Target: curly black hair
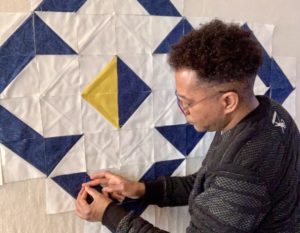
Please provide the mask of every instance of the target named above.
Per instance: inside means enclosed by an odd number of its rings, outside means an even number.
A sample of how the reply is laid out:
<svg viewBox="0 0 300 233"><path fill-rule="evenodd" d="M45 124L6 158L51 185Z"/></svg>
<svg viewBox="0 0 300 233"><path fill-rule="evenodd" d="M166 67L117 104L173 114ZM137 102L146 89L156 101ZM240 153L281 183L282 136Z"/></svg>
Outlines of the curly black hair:
<svg viewBox="0 0 300 233"><path fill-rule="evenodd" d="M226 24L219 20L216 19L182 37L180 41L177 44L173 45L169 56L169 64L176 70L183 68L191 69L197 72L199 79L208 82L220 83L237 82L247 82L253 80L262 62L262 51L261 46L253 37L251 32L243 30L239 25L231 23L232 24Z"/></svg>

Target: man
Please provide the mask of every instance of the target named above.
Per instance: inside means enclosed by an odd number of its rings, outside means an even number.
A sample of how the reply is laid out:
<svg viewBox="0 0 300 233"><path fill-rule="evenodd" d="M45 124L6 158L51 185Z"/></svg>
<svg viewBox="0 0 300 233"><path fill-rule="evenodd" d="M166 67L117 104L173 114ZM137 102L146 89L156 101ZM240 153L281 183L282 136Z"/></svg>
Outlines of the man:
<svg viewBox="0 0 300 233"><path fill-rule="evenodd" d="M253 88L256 74L262 60L261 47L252 37L251 33L243 31L238 25L225 23L215 20L185 36L172 49L168 61L175 71L177 103L188 121L198 131L216 131L214 139L199 171L187 177L162 177L157 180L143 183L129 181L117 175L107 172L99 173L91 177L93 180L83 185L76 202L76 212L79 217L92 221L101 221L113 232L164 232L131 212L125 211L109 198L108 194L121 201L126 197L133 198L143 198L147 203L162 206L188 205L191 218L187 232L221 233L226 232L255 232L290 233L299 232L296 228L296 214L299 200L300 148L300 139L299 132L294 122L285 109L267 97L254 95ZM90 187L98 184L104 185L102 194ZM88 193L95 200L89 205L86 201Z"/></svg>

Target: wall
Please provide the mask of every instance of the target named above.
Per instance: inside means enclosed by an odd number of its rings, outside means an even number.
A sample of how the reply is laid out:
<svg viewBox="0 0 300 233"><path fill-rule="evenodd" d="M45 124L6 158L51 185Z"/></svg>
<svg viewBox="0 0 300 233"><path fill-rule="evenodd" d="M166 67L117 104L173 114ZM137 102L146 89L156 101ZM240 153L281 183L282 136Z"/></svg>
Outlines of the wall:
<svg viewBox="0 0 300 233"><path fill-rule="evenodd" d="M184 15L216 17L229 20L240 20L266 24L275 24L275 28L273 40L273 56L284 56L300 58L300 33L299 29L300 19L300 2L297 0L253 0L249 1L241 0L228 0L224 1L216 0L185 0ZM72 213L68 213L52 215L45 215L45 189L43 180L40 179L8 184L4 186L0 186L0 210L1 214L0 223L0 233L26 233L28 232L33 233L37 232L42 233L58 233L62 232L67 233L83 233L83 222ZM0 12L27 12L30 8L30 0L0 0ZM298 107L296 111L296 120L299 127L300 125L300 108ZM300 90L298 87L296 104L299 106L300 100ZM298 61L297 66L297 74L300 74L300 66ZM300 87L300 82L298 77L296 85ZM0 26L6 23L0 20Z"/></svg>

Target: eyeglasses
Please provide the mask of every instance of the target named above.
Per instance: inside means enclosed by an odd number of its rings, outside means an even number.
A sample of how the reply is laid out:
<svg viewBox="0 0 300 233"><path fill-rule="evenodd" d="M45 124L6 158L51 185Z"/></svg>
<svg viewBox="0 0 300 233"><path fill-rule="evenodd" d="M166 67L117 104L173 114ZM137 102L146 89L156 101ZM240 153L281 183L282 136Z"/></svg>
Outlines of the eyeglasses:
<svg viewBox="0 0 300 233"><path fill-rule="evenodd" d="M219 91L216 93L212 95L207 96L201 99L200 100L193 103L185 104L183 102L180 98L177 93L177 91L175 91L175 95L177 99L177 103L179 108L184 115L186 115L186 112L190 109L194 107L196 105L208 99L216 97L218 95L223 94L229 92L237 92L234 90L228 90L226 91Z"/></svg>

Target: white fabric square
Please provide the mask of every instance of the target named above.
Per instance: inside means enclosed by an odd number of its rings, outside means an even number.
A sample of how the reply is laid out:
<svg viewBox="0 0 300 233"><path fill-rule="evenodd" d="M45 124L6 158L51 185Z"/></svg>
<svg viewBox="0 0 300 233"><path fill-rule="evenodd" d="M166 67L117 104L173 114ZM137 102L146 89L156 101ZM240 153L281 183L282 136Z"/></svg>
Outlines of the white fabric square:
<svg viewBox="0 0 300 233"><path fill-rule="evenodd" d="M121 166L130 165L134 166L135 164L146 163L154 163L153 138L153 129L141 129L125 130L125 129L120 131L120 158Z"/></svg>
<svg viewBox="0 0 300 233"><path fill-rule="evenodd" d="M169 65L167 60L169 55L165 54L153 54L153 68L152 85L152 89L155 90L163 90L170 89L175 91L175 74L174 72Z"/></svg>
<svg viewBox="0 0 300 233"><path fill-rule="evenodd" d="M32 165L26 161L18 155L5 146L1 144L0 145L0 149L2 172L3 179L3 183L8 183L38 178L44 178L47 176L44 174Z"/></svg>
<svg viewBox="0 0 300 233"><path fill-rule="evenodd" d="M84 136L85 149L86 155L87 171L90 173L98 172L96 171L107 169L114 169L118 171L120 168L121 164L119 153L119 134L117 130L113 131L103 131L95 134L87 133Z"/></svg>
<svg viewBox="0 0 300 233"><path fill-rule="evenodd" d="M151 16L149 17L151 24L151 34L149 38L151 39L151 51L154 52L155 50L160 44L175 27L180 21L183 18L181 17L176 17L156 16Z"/></svg>
<svg viewBox="0 0 300 233"><path fill-rule="evenodd" d="M17 28L21 26L24 21L29 17L30 13L7 13L1 12L0 15L0 46L15 32Z"/></svg>
<svg viewBox="0 0 300 233"><path fill-rule="evenodd" d="M140 3L136 0L125 0L127 1L121 0L113 0L115 12L116 14L121 15L127 14L134 15L149 15L149 13L145 10L143 6L139 4Z"/></svg>
<svg viewBox="0 0 300 233"><path fill-rule="evenodd" d="M68 174L83 172L87 172L86 163L86 159L84 147L84 137L81 137L76 143L67 153L62 159L56 166L53 171L49 174L49 177L53 177Z"/></svg>
<svg viewBox="0 0 300 233"><path fill-rule="evenodd" d="M4 99L0 99L0 104L12 114L34 130L40 134L43 135L43 130L41 114L40 101L38 96L32 96L30 97L12 98Z"/></svg>
<svg viewBox="0 0 300 233"><path fill-rule="evenodd" d="M152 92L153 98L154 123L156 127L160 126L169 125L186 124L186 120L184 116L180 110L178 106L175 94L175 90L163 90L161 91L154 91Z"/></svg>
<svg viewBox="0 0 300 233"><path fill-rule="evenodd" d="M36 14L62 39L75 51L78 52L77 41L77 30L74 30L74 28L78 28L78 18L76 14L75 13L61 12L38 12L37 10Z"/></svg>
<svg viewBox="0 0 300 233"><path fill-rule="evenodd" d="M43 96L40 102L41 106L44 137L49 137L69 135L73 135L82 134L81 106L81 96Z"/></svg>
<svg viewBox="0 0 300 233"><path fill-rule="evenodd" d="M79 19L78 36L78 45L79 51L81 55L91 55L112 54L116 54L116 42L115 21L115 17L112 15L78 15Z"/></svg>
<svg viewBox="0 0 300 233"><path fill-rule="evenodd" d="M114 5L112 0L87 0L84 4L77 12L77 14L83 14L81 15L88 14L111 14L115 11L114 9Z"/></svg>
<svg viewBox="0 0 300 233"><path fill-rule="evenodd" d="M116 26L117 49L117 54L138 54L151 53L151 37L150 16L117 15L116 18L116 23L115 28Z"/></svg>
<svg viewBox="0 0 300 233"><path fill-rule="evenodd" d="M67 55L38 55L36 57L39 71L40 85L40 96L55 96L74 95L78 95L80 92L80 85L79 64L77 56Z"/></svg>
<svg viewBox="0 0 300 233"><path fill-rule="evenodd" d="M54 181L50 178L45 179L46 185L46 210L47 214L55 214L64 212L73 211L75 210L75 199L61 187Z"/></svg>
<svg viewBox="0 0 300 233"><path fill-rule="evenodd" d="M162 135L157 131L159 130L154 130L153 138L154 144L154 154L155 162L167 160L183 159L186 157L178 150Z"/></svg>
<svg viewBox="0 0 300 233"><path fill-rule="evenodd" d="M5 98L24 97L28 96L37 95L39 94L39 77L37 61L34 57L25 67L12 81L5 89L0 95L0 99Z"/></svg>

